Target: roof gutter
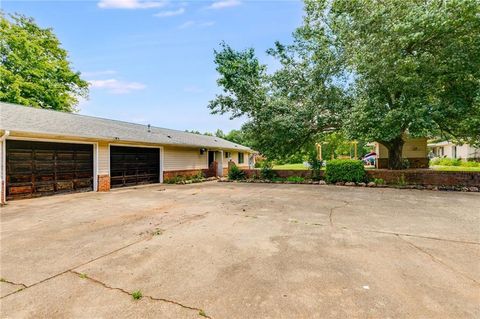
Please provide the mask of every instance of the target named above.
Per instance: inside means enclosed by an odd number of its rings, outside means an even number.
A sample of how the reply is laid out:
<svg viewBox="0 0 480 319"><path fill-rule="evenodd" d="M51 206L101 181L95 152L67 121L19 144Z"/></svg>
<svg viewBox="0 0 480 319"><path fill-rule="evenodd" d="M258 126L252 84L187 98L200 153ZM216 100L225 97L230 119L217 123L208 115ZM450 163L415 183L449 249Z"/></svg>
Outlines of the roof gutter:
<svg viewBox="0 0 480 319"><path fill-rule="evenodd" d="M0 142L2 142L10 135L10 131L9 130L5 130L3 134L0 138Z"/></svg>

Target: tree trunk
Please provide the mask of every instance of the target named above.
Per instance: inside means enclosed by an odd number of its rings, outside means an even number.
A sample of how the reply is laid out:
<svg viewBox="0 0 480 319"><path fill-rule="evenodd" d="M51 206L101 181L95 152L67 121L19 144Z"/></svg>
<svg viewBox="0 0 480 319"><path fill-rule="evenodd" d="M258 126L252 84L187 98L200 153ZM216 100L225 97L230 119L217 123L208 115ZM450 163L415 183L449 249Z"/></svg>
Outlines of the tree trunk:
<svg viewBox="0 0 480 319"><path fill-rule="evenodd" d="M389 151L388 166L389 169L398 170L403 169L402 149L403 149L404 142L401 136L387 142L385 146L388 150Z"/></svg>

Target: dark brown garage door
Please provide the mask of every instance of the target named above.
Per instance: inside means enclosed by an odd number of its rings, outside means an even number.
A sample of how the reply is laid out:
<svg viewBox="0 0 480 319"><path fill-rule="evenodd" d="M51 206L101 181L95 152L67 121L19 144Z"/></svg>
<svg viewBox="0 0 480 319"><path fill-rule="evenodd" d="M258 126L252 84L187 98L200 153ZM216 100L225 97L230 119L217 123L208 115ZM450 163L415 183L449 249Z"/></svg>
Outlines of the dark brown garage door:
<svg viewBox="0 0 480 319"><path fill-rule="evenodd" d="M110 146L111 188L159 182L159 148L124 147L116 146Z"/></svg>
<svg viewBox="0 0 480 319"><path fill-rule="evenodd" d="M27 198L62 193L93 190L93 146L85 144L57 143L22 141L7 141L6 148L6 165L7 181L6 185L7 199Z"/></svg>

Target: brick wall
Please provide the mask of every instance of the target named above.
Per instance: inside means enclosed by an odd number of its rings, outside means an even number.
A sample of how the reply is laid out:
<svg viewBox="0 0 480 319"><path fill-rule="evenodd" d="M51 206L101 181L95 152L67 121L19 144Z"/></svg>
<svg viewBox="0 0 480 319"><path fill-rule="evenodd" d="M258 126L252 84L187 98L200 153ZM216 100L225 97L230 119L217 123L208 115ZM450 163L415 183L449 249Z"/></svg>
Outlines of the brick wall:
<svg viewBox="0 0 480 319"><path fill-rule="evenodd" d="M429 159L427 158L406 158L409 162L410 168L428 168L429 166ZM388 168L388 158L377 158L377 168L381 169Z"/></svg>
<svg viewBox="0 0 480 319"><path fill-rule="evenodd" d="M459 172L453 171L449 172L445 171L437 171L426 169L391 170L382 169L368 170L367 173L370 178L383 178L387 184L396 184L403 176L408 185L411 184L441 186L480 186L480 172Z"/></svg>
<svg viewBox="0 0 480 319"><path fill-rule="evenodd" d="M165 171L163 172L163 176L164 180L168 179L173 178L176 176L193 176L198 174L201 172L205 175L207 175L209 171L208 169L194 169L190 170L183 170Z"/></svg>
<svg viewBox="0 0 480 319"><path fill-rule="evenodd" d="M374 170L366 170L367 175L370 179L379 178L383 179L388 184L395 184L403 177L407 184L442 186L465 186L469 187L473 186L480 187L480 172L455 172L438 171L427 169L388 170L386 169L376 169ZM311 171L307 170L274 170L279 177L286 178L292 176L311 177ZM247 177L252 177L260 174L260 170L250 169L245 170ZM322 177L325 171L321 171L321 175Z"/></svg>
<svg viewBox="0 0 480 319"><path fill-rule="evenodd" d="M110 190L110 175L108 174L101 174L103 175L98 175L98 187L97 187L99 192L106 192Z"/></svg>

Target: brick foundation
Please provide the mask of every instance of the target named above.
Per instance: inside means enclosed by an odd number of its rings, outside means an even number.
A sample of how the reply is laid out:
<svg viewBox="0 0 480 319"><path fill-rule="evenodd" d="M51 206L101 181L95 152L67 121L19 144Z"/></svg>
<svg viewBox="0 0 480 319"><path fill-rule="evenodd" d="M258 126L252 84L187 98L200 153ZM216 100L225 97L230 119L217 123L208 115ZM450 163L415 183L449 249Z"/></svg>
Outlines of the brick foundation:
<svg viewBox="0 0 480 319"><path fill-rule="evenodd" d="M417 185L448 186L453 186L480 187L480 172L458 172L454 171L450 172L446 171L438 171L427 169L388 170L386 169L377 169L373 170L366 170L367 176L372 180L375 178L383 179L387 184L397 184L399 180L403 178L407 184ZM274 170L278 177L286 178L292 176L298 176L308 178L311 176L311 171L307 170ZM243 169L249 179L256 175L259 176L261 170L255 169ZM321 171L321 177L326 171Z"/></svg>
<svg viewBox="0 0 480 319"><path fill-rule="evenodd" d="M108 192L110 189L110 175L106 174L102 174L104 175L98 175L98 179L97 190L100 192Z"/></svg>
<svg viewBox="0 0 480 319"><path fill-rule="evenodd" d="M165 171L163 172L163 176L164 180L173 178L177 176L193 176L199 174L201 171L206 177L209 171L208 169L194 169L192 170L183 170Z"/></svg>

